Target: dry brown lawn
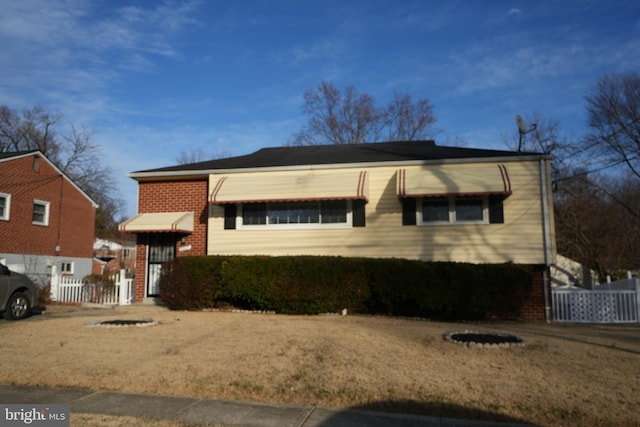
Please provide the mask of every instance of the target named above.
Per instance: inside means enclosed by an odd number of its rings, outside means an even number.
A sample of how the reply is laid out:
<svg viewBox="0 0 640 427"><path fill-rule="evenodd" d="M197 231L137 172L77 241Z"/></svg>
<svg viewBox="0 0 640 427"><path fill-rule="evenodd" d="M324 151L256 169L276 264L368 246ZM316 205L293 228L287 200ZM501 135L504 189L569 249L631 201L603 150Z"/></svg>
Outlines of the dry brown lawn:
<svg viewBox="0 0 640 427"><path fill-rule="evenodd" d="M176 312L152 306L131 306L108 310L83 311L72 315L50 314L51 310L21 322L0 321L0 382L6 384L79 387L101 390L226 399L405 412L445 417L528 422L542 425L583 426L595 425L640 426L640 325L608 326L531 323L494 323L460 324L370 316L288 316L269 314L216 312ZM484 332L495 331L516 334L526 341L525 347L505 349L473 349L444 341L443 334L467 329ZM103 320L156 318L158 325L142 327L87 327L87 323Z"/></svg>

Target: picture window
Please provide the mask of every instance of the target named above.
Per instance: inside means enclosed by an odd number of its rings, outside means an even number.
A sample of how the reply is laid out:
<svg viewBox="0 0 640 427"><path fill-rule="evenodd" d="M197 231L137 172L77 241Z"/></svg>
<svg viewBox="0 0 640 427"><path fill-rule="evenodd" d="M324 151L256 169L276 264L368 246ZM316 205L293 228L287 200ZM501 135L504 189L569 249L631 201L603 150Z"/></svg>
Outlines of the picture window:
<svg viewBox="0 0 640 427"><path fill-rule="evenodd" d="M324 201L267 202L253 203L246 203L241 205L241 211L238 215L242 228L252 228L257 225L266 228L295 228L318 227L345 227L350 226L351 217L350 212L351 202L344 200L328 200Z"/></svg>

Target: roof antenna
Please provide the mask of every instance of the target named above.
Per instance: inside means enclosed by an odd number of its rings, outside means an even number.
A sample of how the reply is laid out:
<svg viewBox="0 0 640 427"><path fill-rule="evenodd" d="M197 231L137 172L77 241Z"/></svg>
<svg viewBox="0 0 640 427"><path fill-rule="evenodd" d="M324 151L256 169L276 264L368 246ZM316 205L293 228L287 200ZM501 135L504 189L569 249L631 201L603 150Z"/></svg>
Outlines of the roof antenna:
<svg viewBox="0 0 640 427"><path fill-rule="evenodd" d="M527 130L526 124L522 118L519 114L516 114L516 120L519 130L519 139L518 152L521 152L522 148L523 139L524 135L525 135L537 129L537 124L533 123L530 129Z"/></svg>

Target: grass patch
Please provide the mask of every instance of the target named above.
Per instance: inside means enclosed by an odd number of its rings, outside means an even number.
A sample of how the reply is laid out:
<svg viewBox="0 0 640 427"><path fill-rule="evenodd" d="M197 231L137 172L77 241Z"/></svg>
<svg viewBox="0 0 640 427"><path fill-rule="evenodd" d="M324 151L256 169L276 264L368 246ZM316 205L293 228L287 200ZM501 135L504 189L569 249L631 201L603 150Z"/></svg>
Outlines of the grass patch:
<svg viewBox="0 0 640 427"><path fill-rule="evenodd" d="M19 322L1 322L3 384L82 387L125 392L278 403L403 412L434 416L569 426L599 425L618 426L640 425L640 417L635 410L640 382L640 325L594 327L587 325L549 325L541 323L493 323L456 324L373 316L289 316L245 313L201 312L175 312L156 307L132 306L97 314L55 317L47 314ZM443 334L463 329L511 333L523 338L527 346L508 349L472 349L444 341ZM86 321L135 318L155 317L160 322L155 328L86 328Z"/></svg>

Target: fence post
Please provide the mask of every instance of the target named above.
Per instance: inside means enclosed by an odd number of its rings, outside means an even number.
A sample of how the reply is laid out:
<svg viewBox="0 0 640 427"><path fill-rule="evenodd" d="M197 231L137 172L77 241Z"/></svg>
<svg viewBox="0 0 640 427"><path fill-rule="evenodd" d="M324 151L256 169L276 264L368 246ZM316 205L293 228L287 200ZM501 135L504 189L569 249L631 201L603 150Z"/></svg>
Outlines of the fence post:
<svg viewBox="0 0 640 427"><path fill-rule="evenodd" d="M50 270L50 287L49 291L51 300L55 302L56 301L58 301L58 297L59 277L57 274L56 267L55 265L51 265Z"/></svg>
<svg viewBox="0 0 640 427"><path fill-rule="evenodd" d="M636 302L637 318L639 324L640 322L640 279L638 278L634 278L636 279L633 279L635 283L635 296Z"/></svg>
<svg viewBox="0 0 640 427"><path fill-rule="evenodd" d="M116 285L118 286L119 294L119 305L127 305L128 293L129 293L127 288L126 273L122 268L117 276L117 281Z"/></svg>

